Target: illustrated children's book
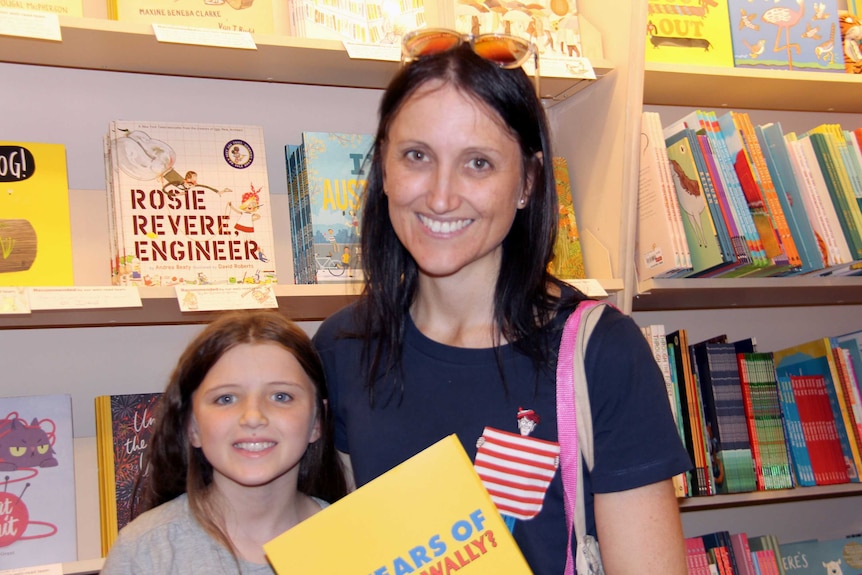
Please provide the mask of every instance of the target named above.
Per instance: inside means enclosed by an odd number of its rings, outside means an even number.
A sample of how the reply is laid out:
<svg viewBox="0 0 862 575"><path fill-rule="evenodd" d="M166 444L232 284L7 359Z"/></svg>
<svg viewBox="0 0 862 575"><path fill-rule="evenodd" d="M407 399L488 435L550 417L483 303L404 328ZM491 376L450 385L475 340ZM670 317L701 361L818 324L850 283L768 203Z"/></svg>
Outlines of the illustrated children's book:
<svg viewBox="0 0 862 575"><path fill-rule="evenodd" d="M120 264L112 267L113 283L121 285L234 284L277 283L268 177L262 128L256 126L130 121L115 121L110 124L108 150L114 217L110 220L117 240L111 260Z"/></svg>
<svg viewBox="0 0 862 575"><path fill-rule="evenodd" d="M686 64L705 66L734 67L729 21L726 0L714 0L698 2L681 2L677 0L649 0L646 36L645 58L647 62Z"/></svg>
<svg viewBox="0 0 862 575"><path fill-rule="evenodd" d="M838 18L837 0L728 0L728 9L730 14L734 65L738 67L806 71L844 72L844 66Z"/></svg>
<svg viewBox="0 0 862 575"><path fill-rule="evenodd" d="M188 27L220 29L218 30L247 32L254 34L271 34L279 31L273 12L274 4L272 0L108 0L108 14L111 19L132 22L152 23Z"/></svg>
<svg viewBox="0 0 862 575"><path fill-rule="evenodd" d="M519 549L456 436L450 435L279 536L264 545L265 552L278 575L298 573L387 574L432 574L457 573L461 575L526 575L531 573ZM317 554L306 552L320 545L325 540L333 552Z"/></svg>
<svg viewBox="0 0 862 575"><path fill-rule="evenodd" d="M0 141L0 286L52 286L73 284L73 267L68 183L65 147L59 144Z"/></svg>
<svg viewBox="0 0 862 575"><path fill-rule="evenodd" d="M119 530L130 522L134 503L134 489L140 473L142 460L149 444L161 392L97 396L95 400L102 552L106 554L115 540Z"/></svg>
<svg viewBox="0 0 862 575"><path fill-rule="evenodd" d="M560 155L553 158L553 163L558 202L559 213L557 237L554 249L554 255L550 265L551 272L557 277L563 279L582 279L586 277L584 267L584 263L572 194L568 165L566 159Z"/></svg>
<svg viewBox="0 0 862 575"><path fill-rule="evenodd" d="M515 2L500 2L496 0L481 0L471 1L459 0L454 3L454 28L461 33L475 35L493 33L502 33L514 35L532 41L539 53L541 74L547 76L576 76L588 71L583 56L582 39L585 23L580 17L576 0L537 0L529 3ZM523 65L528 74L533 74L534 61L529 61Z"/></svg>
<svg viewBox="0 0 862 575"><path fill-rule="evenodd" d="M710 213L706 190L700 176L694 155L697 151L694 130L685 128L678 132L665 131L668 158L671 166L673 181L681 210L686 241L690 251L692 270L689 275L698 275L722 268L729 263L722 252L718 238L715 224Z"/></svg>
<svg viewBox="0 0 862 575"><path fill-rule="evenodd" d="M351 42L390 45L398 45L403 34L414 29L424 27L426 23L425 4L424 0L367 0L360 2L335 2L324 0L287 0L290 24L290 35L300 37L330 39Z"/></svg>
<svg viewBox="0 0 862 575"><path fill-rule="evenodd" d="M362 280L360 238L361 203L373 140L372 135L328 132L304 132L298 159L288 186L293 202L302 202L298 213L306 214L293 234L295 242L298 235L304 243L300 250L300 260L294 262L295 276L305 261L306 267L300 277L308 278L308 283L335 282L354 282Z"/></svg>
<svg viewBox="0 0 862 575"><path fill-rule="evenodd" d="M857 535L844 538L823 540L809 540L783 544L780 545L781 553L787 564L787 572L796 575L819 575L824 574L845 575L862 573L862 536Z"/></svg>
<svg viewBox="0 0 862 575"><path fill-rule="evenodd" d="M77 547L72 415L71 396L64 394L36 396L0 397L0 484L0 569L11 569L77 560Z"/></svg>

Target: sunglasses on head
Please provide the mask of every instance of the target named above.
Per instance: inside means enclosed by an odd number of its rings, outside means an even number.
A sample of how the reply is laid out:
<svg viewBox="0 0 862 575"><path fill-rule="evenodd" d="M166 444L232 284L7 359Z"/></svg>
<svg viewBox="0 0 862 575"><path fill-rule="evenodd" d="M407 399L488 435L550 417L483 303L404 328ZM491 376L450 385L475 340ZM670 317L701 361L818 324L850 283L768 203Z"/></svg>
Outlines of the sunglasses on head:
<svg viewBox="0 0 862 575"><path fill-rule="evenodd" d="M402 35L402 64L408 63L426 56L442 53L468 43L474 53L504 69L514 69L520 67L533 56L535 69L534 80L537 95L539 95L539 67L538 52L533 44L524 38L502 33L488 33L475 36L447 29L431 28L415 30Z"/></svg>

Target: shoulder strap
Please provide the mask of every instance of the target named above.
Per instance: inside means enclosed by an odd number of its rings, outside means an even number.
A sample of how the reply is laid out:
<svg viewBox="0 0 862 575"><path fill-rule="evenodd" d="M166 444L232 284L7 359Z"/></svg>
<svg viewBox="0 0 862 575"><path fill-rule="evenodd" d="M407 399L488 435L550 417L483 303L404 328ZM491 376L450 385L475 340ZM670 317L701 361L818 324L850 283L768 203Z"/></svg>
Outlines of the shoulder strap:
<svg viewBox="0 0 862 575"><path fill-rule="evenodd" d="M560 446L560 461L561 477L564 489L564 502L569 540L567 547L566 575L574 573L571 539L573 527L578 541L585 535L585 516L582 490L577 489L578 483L582 481L582 470L580 464L579 447L590 470L594 465L592 420L584 363L588 339L604 309L606 303L591 300L587 300L580 303L567 320L563 330L559 352L557 368L557 407L558 439Z"/></svg>

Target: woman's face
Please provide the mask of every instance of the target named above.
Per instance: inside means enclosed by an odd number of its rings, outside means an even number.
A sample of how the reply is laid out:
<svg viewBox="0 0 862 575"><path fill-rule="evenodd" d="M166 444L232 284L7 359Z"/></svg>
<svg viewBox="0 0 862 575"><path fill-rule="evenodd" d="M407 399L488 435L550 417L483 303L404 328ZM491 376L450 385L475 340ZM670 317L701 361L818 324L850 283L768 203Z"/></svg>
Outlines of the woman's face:
<svg viewBox="0 0 862 575"><path fill-rule="evenodd" d="M422 87L405 101L390 126L383 153L384 189L388 199L389 215L397 236L416 261L421 273L432 278L478 273L486 279L496 277L501 259L501 244L510 229L517 210L525 205L530 184L523 175L520 147L499 116L489 108L464 95L449 84L434 81Z"/></svg>

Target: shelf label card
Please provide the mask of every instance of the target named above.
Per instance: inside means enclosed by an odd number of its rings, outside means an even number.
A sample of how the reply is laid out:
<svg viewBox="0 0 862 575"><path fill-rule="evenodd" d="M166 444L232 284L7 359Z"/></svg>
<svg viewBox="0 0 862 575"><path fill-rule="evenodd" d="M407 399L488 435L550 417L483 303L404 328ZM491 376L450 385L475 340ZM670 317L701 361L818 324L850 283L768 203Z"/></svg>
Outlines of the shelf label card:
<svg viewBox="0 0 862 575"><path fill-rule="evenodd" d="M182 312L232 310L244 309L279 308L272 284L239 284L237 285L190 286L179 285L175 286L177 301Z"/></svg>
<svg viewBox="0 0 862 575"><path fill-rule="evenodd" d="M0 8L0 35L6 35L57 41L62 41L60 24L57 14L46 12Z"/></svg>
<svg viewBox="0 0 862 575"><path fill-rule="evenodd" d="M0 287L0 315L29 314L31 310L29 304L25 287Z"/></svg>
<svg viewBox="0 0 862 575"><path fill-rule="evenodd" d="M343 44L346 51L351 59L364 59L400 62L401 58L401 44L377 44L350 42L345 41Z"/></svg>
<svg viewBox="0 0 862 575"><path fill-rule="evenodd" d="M7 570L0 570L0 575L63 575L63 570L61 562L54 564L48 564L44 565L19 568Z"/></svg>
<svg viewBox="0 0 862 575"><path fill-rule="evenodd" d="M73 287L37 287L27 288L30 309L34 311L41 310L74 309L94 309L143 307L138 289L133 286L103 286Z"/></svg>
<svg viewBox="0 0 862 575"><path fill-rule="evenodd" d="M568 279L564 281L579 290L587 296L593 298L604 298L608 296L608 294L599 281L595 279L587 278L589 279Z"/></svg>
<svg viewBox="0 0 862 575"><path fill-rule="evenodd" d="M257 48L252 36L249 32L229 30L224 30L161 24L153 23L152 26L156 39L160 42L208 46L256 50Z"/></svg>
<svg viewBox="0 0 862 575"><path fill-rule="evenodd" d="M540 70L543 77L550 77L569 78L585 80L596 80L595 72L588 58L582 57L558 57L558 58L542 56L539 61Z"/></svg>

